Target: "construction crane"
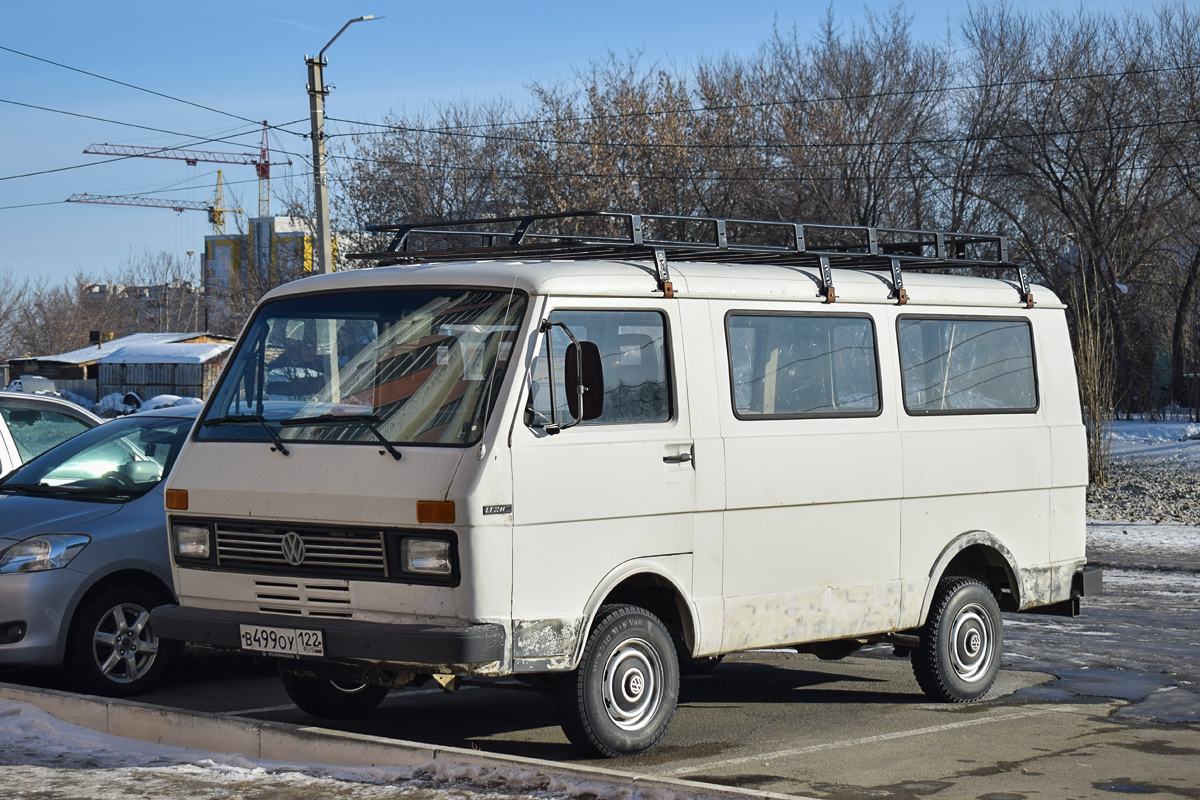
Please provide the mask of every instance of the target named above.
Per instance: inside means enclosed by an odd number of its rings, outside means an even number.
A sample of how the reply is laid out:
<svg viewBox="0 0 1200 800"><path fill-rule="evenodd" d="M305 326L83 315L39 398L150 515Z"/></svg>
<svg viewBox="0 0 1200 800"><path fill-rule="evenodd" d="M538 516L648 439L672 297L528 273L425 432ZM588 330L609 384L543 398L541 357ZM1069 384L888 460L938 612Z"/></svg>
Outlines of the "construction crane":
<svg viewBox="0 0 1200 800"><path fill-rule="evenodd" d="M93 143L82 151L86 154L137 157L144 157L183 160L192 167L201 162L251 165L255 167L259 183L259 194L258 217L270 216L270 166L292 165L291 159L284 162L270 162L268 135L269 126L267 121L263 121L262 139L259 153L238 153L169 148Z"/></svg>
<svg viewBox="0 0 1200 800"><path fill-rule="evenodd" d="M131 196L96 195L87 193L78 193L67 198L66 202L123 205L169 209L181 213L188 210L206 211L215 234L225 234L225 213L243 213L241 209L225 209L222 171L218 170L215 196L212 202L189 201Z"/></svg>

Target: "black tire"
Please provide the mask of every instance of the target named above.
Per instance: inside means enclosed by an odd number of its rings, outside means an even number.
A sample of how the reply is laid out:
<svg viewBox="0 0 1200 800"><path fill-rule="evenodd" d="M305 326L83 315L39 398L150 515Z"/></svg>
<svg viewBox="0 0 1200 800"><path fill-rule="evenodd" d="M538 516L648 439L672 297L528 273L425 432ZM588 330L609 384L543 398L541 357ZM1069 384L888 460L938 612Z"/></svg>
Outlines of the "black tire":
<svg viewBox="0 0 1200 800"><path fill-rule="evenodd" d="M172 643L158 639L149 623L149 610L168 601L139 585L109 587L85 601L74 615L68 637L65 665L69 673L87 692L112 697L127 697L146 691L160 681L171 659Z"/></svg>
<svg viewBox="0 0 1200 800"><path fill-rule="evenodd" d="M568 738L578 748L589 755L611 758L643 752L655 746L666 733L676 708L679 684L679 665L671 636L661 621L648 611L633 605L602 606L589 633L580 663L575 671L557 676L555 698L562 727Z"/></svg>
<svg viewBox="0 0 1200 800"><path fill-rule="evenodd" d="M999 671L1003 641L1003 630L999 607L995 597L985 585L976 579L964 577L943 578L937 588L927 621L921 631L919 644L911 653L913 671L919 685L927 696L939 702L964 703L978 700L991 688Z"/></svg>
<svg viewBox="0 0 1200 800"><path fill-rule="evenodd" d="M307 674L299 674L291 664L280 663L280 674L285 690L295 705L311 716L327 719L350 719L365 716L376 708L388 694L389 687L370 684L350 684L328 678L314 677Z"/></svg>

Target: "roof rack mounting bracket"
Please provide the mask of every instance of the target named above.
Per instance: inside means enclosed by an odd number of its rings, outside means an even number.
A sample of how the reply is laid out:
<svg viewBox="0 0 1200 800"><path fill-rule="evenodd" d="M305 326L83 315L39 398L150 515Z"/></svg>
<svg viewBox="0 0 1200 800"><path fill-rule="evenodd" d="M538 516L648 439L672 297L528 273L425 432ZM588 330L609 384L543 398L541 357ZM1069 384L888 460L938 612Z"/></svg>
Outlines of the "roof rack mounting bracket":
<svg viewBox="0 0 1200 800"><path fill-rule="evenodd" d="M824 302L828 304L836 302L836 294L832 279L830 261L827 255L818 255L819 262L821 285L819 294L824 297Z"/></svg>
<svg viewBox="0 0 1200 800"><path fill-rule="evenodd" d="M665 249L661 247L655 247L653 250L656 274L658 282L658 287L663 293L664 298L669 299L674 297L673 285L670 279L668 264Z"/></svg>
<svg viewBox="0 0 1200 800"><path fill-rule="evenodd" d="M889 258L893 281L893 290L891 297L897 301L897 305L905 305L908 301L908 296L903 284L903 279L900 258L893 256Z"/></svg>
<svg viewBox="0 0 1200 800"><path fill-rule="evenodd" d="M1019 277L1021 298L1027 309L1033 308L1035 304L1034 298L1026 269L1023 265L1017 264L1017 268Z"/></svg>

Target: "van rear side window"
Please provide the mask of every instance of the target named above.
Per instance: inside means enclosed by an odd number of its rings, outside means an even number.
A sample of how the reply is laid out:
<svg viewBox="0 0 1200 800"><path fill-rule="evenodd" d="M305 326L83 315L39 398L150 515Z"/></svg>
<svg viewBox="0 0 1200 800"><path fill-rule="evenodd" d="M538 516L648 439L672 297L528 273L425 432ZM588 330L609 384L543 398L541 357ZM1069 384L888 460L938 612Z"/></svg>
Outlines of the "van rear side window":
<svg viewBox="0 0 1200 800"><path fill-rule="evenodd" d="M940 318L901 317L898 323L902 377L906 410L911 414L1034 412L1038 405L1031 332L1029 321L1018 319Z"/></svg>
<svg viewBox="0 0 1200 800"><path fill-rule="evenodd" d="M746 313L726 317L735 415L740 418L777 418L819 416L872 415L881 410L876 346L873 322L867 317L793 314L781 315Z"/></svg>

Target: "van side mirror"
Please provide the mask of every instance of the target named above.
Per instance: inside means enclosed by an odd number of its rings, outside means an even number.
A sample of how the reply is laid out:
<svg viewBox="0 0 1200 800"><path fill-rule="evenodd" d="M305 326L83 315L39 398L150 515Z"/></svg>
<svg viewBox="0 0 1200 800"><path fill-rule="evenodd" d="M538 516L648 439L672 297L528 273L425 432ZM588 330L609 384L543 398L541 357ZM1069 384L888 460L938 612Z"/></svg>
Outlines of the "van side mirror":
<svg viewBox="0 0 1200 800"><path fill-rule="evenodd" d="M599 418L603 412L604 383L602 362L598 346L593 342L584 340L568 345L565 357L565 379L566 397L570 413L580 422ZM583 392L579 392L581 375ZM582 397L582 414L579 406Z"/></svg>

